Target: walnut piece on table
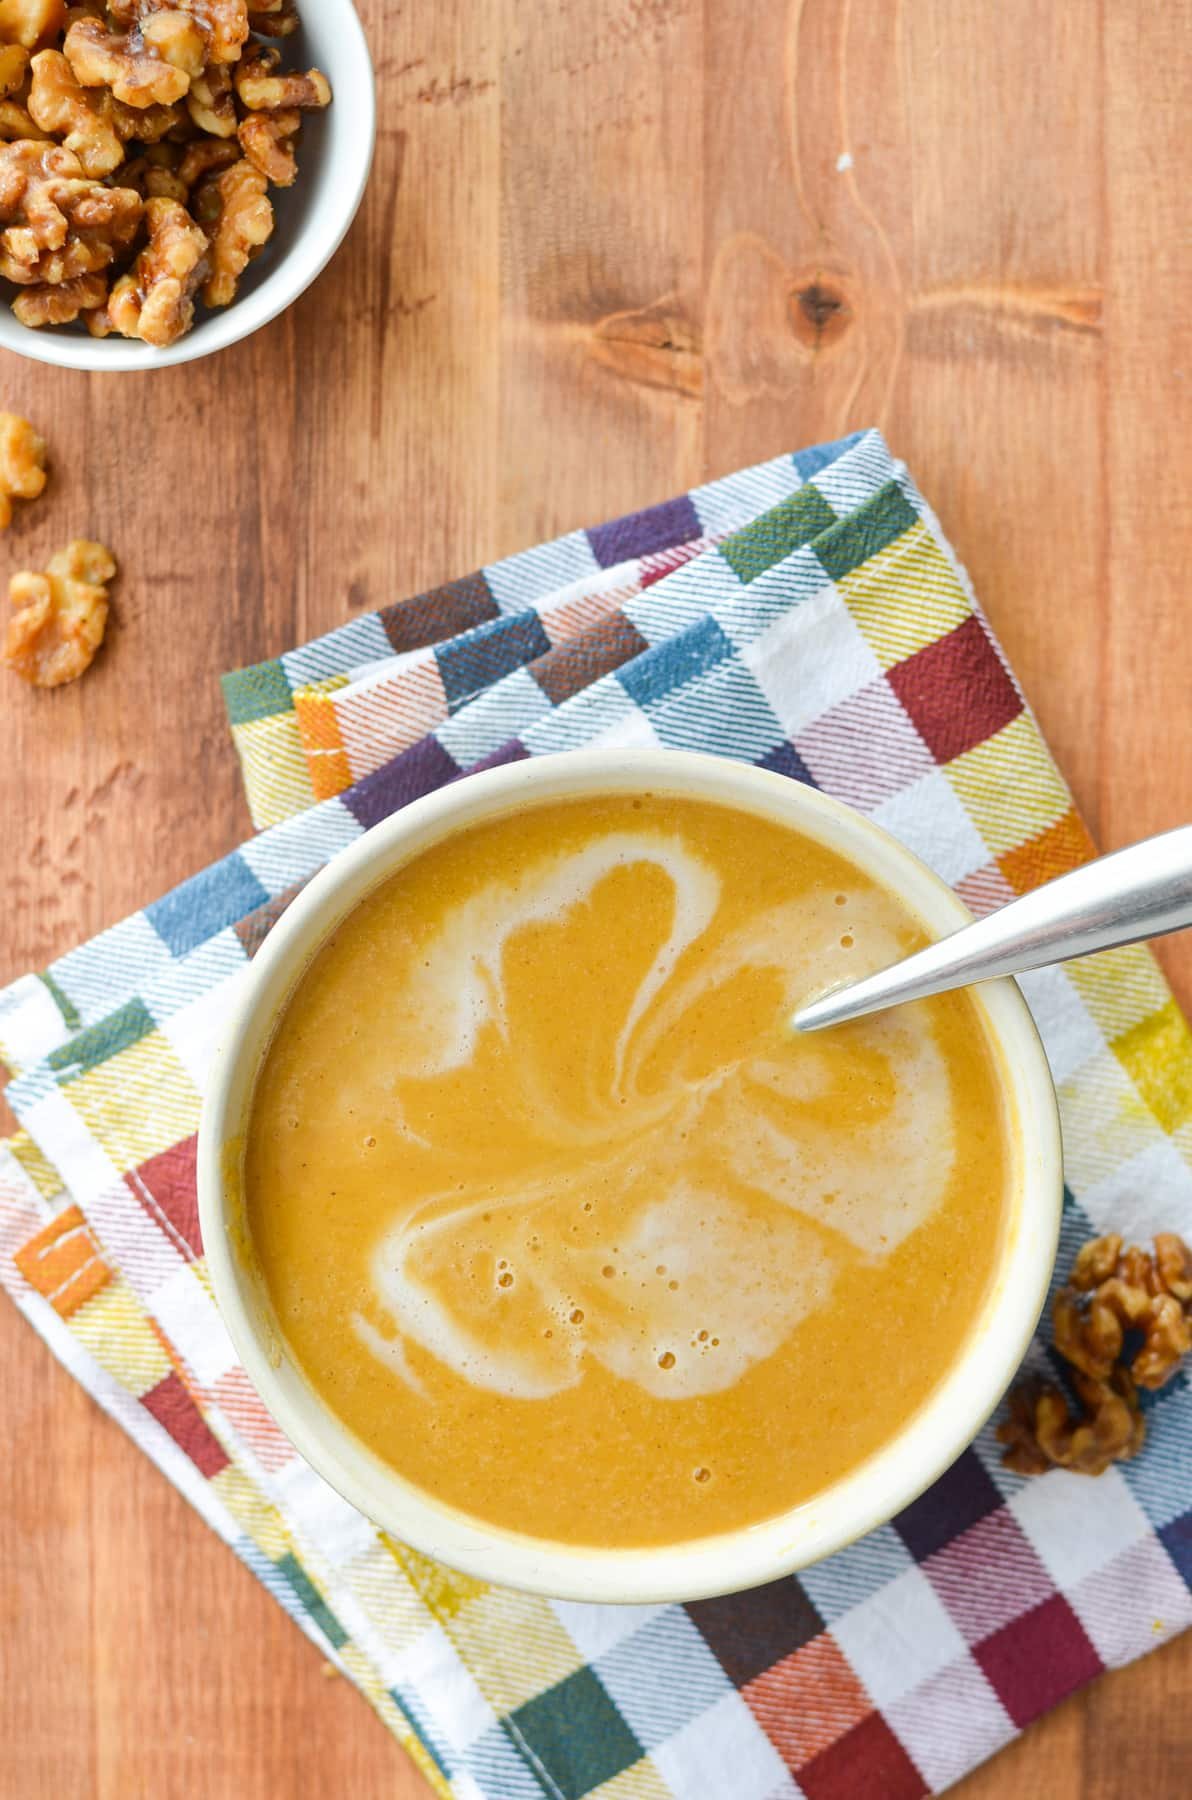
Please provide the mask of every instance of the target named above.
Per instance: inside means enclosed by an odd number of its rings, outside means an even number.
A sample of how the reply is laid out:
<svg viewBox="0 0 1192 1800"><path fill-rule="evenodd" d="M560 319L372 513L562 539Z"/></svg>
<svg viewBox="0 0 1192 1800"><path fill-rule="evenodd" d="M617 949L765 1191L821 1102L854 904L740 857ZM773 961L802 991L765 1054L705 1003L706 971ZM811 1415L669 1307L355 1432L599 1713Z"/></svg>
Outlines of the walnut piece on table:
<svg viewBox="0 0 1192 1800"><path fill-rule="evenodd" d="M142 198L132 190L107 186L85 176L78 158L61 146L23 141L0 146L0 274L19 285L57 284L110 266L132 243L142 216Z"/></svg>
<svg viewBox="0 0 1192 1800"><path fill-rule="evenodd" d="M63 28L66 16L65 0L0 0L0 43L18 45L29 51L49 46Z"/></svg>
<svg viewBox="0 0 1192 1800"><path fill-rule="evenodd" d="M1062 1391L1052 1383L1027 1382L1010 1394L1010 1418L997 1429L1007 1467L1029 1475L1057 1466L1096 1476L1114 1462L1136 1456L1146 1434L1136 1389L1158 1389L1168 1381L1192 1346L1192 1253L1176 1233L1157 1234L1153 1256L1135 1245L1123 1250L1121 1235L1109 1234L1085 1244L1076 1256L1068 1284L1057 1293L1052 1306L1055 1349L1072 1369L1071 1384L1085 1412L1074 1416Z"/></svg>
<svg viewBox="0 0 1192 1800"><path fill-rule="evenodd" d="M46 484L46 444L29 422L21 416L0 411L0 529L8 528L12 518L12 497L34 499L40 495Z"/></svg>
<svg viewBox="0 0 1192 1800"><path fill-rule="evenodd" d="M28 110L35 123L44 133L58 135L63 146L77 156L87 177L98 178L111 174L125 159L124 144L99 104L78 82L65 56L57 50L44 50L33 58Z"/></svg>
<svg viewBox="0 0 1192 1800"><path fill-rule="evenodd" d="M100 543L76 539L50 559L46 572L22 571L11 578L8 595L17 610L8 623L4 659L18 676L37 687L54 687L79 677L90 665L104 637L108 614L107 584L116 574L116 563L110 552Z"/></svg>
<svg viewBox="0 0 1192 1800"><path fill-rule="evenodd" d="M203 291L204 302L211 308L227 305L235 298L239 280L248 263L270 237L274 227L274 211L268 196L266 177L246 159L241 159L217 176L208 179L196 191L194 213L211 238L210 274Z"/></svg>
<svg viewBox="0 0 1192 1800"><path fill-rule="evenodd" d="M208 274L208 238L177 199L152 197L144 205L149 239L129 271L115 282L102 316L92 315L96 328L103 324L122 335L160 347L170 346L186 333L193 319L195 294ZM106 335L101 329L93 329L93 335Z"/></svg>

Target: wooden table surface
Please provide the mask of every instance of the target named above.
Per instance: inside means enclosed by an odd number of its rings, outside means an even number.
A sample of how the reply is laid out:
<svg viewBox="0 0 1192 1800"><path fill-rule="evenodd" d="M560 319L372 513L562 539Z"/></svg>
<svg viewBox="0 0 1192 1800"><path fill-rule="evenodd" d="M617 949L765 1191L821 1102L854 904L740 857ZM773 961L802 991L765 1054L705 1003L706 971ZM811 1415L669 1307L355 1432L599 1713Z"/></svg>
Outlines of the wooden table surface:
<svg viewBox="0 0 1192 1800"><path fill-rule="evenodd" d="M52 695L0 679L5 862L0 979L39 965L230 848L248 829L216 674L542 537L653 501L747 462L873 423L909 461L971 573L1093 827L1107 847L1192 817L1192 638L1185 616L1192 529L1185 455L1192 425L1192 266L1186 165L1192 11L1188 0L867 0L368 0L382 119L376 166L360 218L330 271L281 321L212 361L155 374L89 378L3 357L0 405L29 413L53 446L53 486L5 538L8 564L25 567L79 532L109 541L123 565L108 648L85 681ZM384 1729L155 1471L59 1368L10 1306L0 1303L0 1384L7 1427L0 1490L0 1792L9 1797L414 1800L428 1792ZM1192 1634L1070 1701L957 1790L968 1800L1134 1800L1187 1792ZM1185 1003L1192 1000L1192 946L1165 957Z"/></svg>

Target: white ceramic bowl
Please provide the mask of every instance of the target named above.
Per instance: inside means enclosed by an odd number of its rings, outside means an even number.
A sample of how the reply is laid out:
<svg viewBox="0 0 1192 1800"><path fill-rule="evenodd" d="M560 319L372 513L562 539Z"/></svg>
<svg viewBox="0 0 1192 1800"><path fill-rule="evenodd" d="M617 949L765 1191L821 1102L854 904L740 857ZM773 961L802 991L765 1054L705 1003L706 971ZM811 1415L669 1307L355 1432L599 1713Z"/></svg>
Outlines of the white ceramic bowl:
<svg viewBox="0 0 1192 1800"><path fill-rule="evenodd" d="M607 1602L684 1600L747 1588L809 1564L841 1548L901 1510L954 1461L989 1417L1021 1361L1042 1306L1055 1256L1061 1206L1061 1156L1055 1096L1042 1046L1018 988L1005 980L973 990L995 1049L1015 1140L1014 1192L1002 1263L961 1356L913 1418L883 1449L815 1499L777 1518L731 1533L663 1547L601 1550L533 1539L472 1520L403 1480L343 1425L315 1394L285 1348L252 1265L241 1201L241 1154L255 1079L280 1011L315 952L351 909L415 853L477 821L570 796L647 791L691 795L793 826L845 856L899 895L933 935L943 935L969 919L963 904L916 857L859 814L782 776L712 757L647 750L571 752L475 775L412 804L335 857L290 906L254 961L211 1073L200 1135L198 1175L202 1235L216 1298L237 1350L269 1410L306 1460L358 1508L395 1536L471 1575L568 1599Z"/></svg>
<svg viewBox="0 0 1192 1800"><path fill-rule="evenodd" d="M276 231L242 277L236 299L226 308L209 311L199 302L194 327L176 345L161 349L115 335L105 339L92 338L81 325L32 330L19 323L8 304L17 290L0 281L0 347L44 363L99 372L156 369L201 358L242 340L280 314L315 280L341 243L359 206L371 166L375 137L375 96L372 63L363 30L351 0L300 0L301 31L279 42L284 67L320 67L331 83L333 99L325 111L305 113L298 148L299 174L292 189L270 189L276 212Z"/></svg>

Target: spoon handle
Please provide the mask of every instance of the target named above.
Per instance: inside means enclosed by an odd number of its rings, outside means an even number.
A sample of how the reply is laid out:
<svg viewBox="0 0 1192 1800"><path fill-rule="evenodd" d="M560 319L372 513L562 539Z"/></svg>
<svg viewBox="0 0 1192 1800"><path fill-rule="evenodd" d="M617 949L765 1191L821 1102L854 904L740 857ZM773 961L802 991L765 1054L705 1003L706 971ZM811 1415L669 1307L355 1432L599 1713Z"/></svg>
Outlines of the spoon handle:
<svg viewBox="0 0 1192 1800"><path fill-rule="evenodd" d="M1164 934L1192 925L1192 826L1184 826L1097 859L1029 893L882 971L835 989L797 1010L791 1021L797 1030L809 1031L844 1022L887 1007L991 978L1019 974L1043 966Z"/></svg>

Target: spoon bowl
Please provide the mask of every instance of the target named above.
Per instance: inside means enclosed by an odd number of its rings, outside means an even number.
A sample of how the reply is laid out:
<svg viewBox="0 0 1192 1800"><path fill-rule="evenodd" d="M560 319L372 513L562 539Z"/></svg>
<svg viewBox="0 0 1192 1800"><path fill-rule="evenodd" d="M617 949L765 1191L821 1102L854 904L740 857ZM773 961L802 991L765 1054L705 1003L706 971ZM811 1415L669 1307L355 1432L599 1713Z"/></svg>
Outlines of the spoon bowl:
<svg viewBox="0 0 1192 1800"><path fill-rule="evenodd" d="M820 1030L899 1004L991 979L1014 975L1192 926L1192 826L1184 826L1099 858L1031 892L887 968L818 996L797 1010L790 1023L800 1032Z"/></svg>

